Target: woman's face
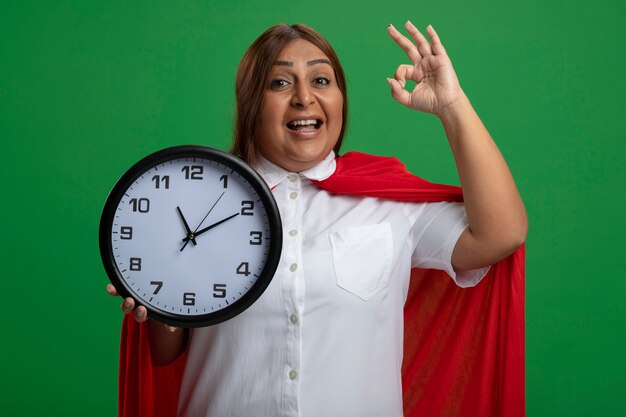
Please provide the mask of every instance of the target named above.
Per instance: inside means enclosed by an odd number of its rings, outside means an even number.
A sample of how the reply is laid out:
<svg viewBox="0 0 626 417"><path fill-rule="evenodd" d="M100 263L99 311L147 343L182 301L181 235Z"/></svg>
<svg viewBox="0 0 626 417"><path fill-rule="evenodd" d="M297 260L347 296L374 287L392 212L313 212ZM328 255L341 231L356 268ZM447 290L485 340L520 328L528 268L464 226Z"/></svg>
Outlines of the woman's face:
<svg viewBox="0 0 626 417"><path fill-rule="evenodd" d="M288 44L280 53L270 72L270 78L262 105L257 133L258 149L265 158L291 172L298 172L312 167L324 159L337 143L343 122L342 118L343 96L337 85L333 68L328 57L317 47L308 41L299 39Z"/></svg>

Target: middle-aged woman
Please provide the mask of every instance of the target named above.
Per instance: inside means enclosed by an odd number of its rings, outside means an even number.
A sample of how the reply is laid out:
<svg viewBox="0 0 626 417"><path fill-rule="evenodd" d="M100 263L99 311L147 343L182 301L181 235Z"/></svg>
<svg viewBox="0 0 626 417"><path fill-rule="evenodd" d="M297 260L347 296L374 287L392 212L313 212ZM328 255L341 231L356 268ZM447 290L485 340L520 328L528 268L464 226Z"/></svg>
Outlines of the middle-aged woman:
<svg viewBox="0 0 626 417"><path fill-rule="evenodd" d="M237 116L233 151L251 164L271 187L281 213L285 237L282 258L275 277L263 296L246 312L220 325L192 330L171 328L153 320L147 322L153 362L170 363L185 351L186 361L177 410L180 416L402 416L401 367L403 352L403 308L409 285L411 267L443 269L461 287L476 285L492 264L513 253L525 240L527 225L525 209L505 161L460 86L450 60L434 28L426 28L431 43L409 22L405 23L412 42L389 24L388 33L405 52L412 63L398 67L393 78L388 79L392 97L401 105L439 117L453 153L463 189L464 203L418 203L334 194L318 186L333 176L342 157L337 158L347 120L346 82L339 60L326 39L305 25L276 25L257 38L242 58L236 80ZM147 321L146 310L127 298L121 308L139 323ZM407 79L416 82L413 92L405 89ZM111 285L108 292L118 295Z"/></svg>

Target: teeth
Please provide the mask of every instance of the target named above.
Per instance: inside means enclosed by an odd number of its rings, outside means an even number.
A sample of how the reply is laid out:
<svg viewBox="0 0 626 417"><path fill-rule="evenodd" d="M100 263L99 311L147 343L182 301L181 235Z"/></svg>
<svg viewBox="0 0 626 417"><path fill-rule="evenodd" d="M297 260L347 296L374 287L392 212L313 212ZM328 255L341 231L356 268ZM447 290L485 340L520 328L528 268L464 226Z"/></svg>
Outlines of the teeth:
<svg viewBox="0 0 626 417"><path fill-rule="evenodd" d="M313 119L309 119L311 120L298 120L290 122L291 125L296 125L294 126L301 125L313 125L317 123L317 121Z"/></svg>

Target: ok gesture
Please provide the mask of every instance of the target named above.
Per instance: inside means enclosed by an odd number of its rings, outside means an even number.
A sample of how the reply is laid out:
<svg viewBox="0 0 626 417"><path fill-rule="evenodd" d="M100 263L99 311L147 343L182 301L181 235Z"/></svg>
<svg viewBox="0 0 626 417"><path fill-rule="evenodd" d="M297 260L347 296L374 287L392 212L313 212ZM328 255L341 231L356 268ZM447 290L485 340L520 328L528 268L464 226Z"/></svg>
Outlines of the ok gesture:
<svg viewBox="0 0 626 417"><path fill-rule="evenodd" d="M406 53L412 64L398 66L393 78L388 80L393 98L401 104L413 109L438 115L445 107L464 96L451 62L437 34L432 26L428 26L427 33L431 41L431 44L411 22L407 21L405 27L413 41L402 35L393 25L389 25L388 32L393 39ZM412 92L405 89L407 79L414 81L416 84Z"/></svg>

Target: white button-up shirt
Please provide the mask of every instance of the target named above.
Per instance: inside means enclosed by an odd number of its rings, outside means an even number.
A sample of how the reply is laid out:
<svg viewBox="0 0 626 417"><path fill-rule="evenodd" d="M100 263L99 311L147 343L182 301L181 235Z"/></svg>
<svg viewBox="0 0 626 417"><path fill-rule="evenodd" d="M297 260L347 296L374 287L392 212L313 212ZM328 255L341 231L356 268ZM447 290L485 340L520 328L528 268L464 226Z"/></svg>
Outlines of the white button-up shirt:
<svg viewBox="0 0 626 417"><path fill-rule="evenodd" d="M283 230L283 251L277 271L268 288L255 304L237 317L216 326L192 329L187 363L180 395L179 415L185 417L209 416L214 417L391 417L402 416L401 368L403 349L403 308L409 285L410 268L417 267L444 269L460 286L474 286L484 275L488 268L456 274L451 265L451 254L458 238L467 225L464 207L461 203L408 203L369 198L333 195L312 184L310 180L324 180L336 170L333 153L316 166L299 174L290 173L262 158L255 168L272 189L280 211Z"/></svg>

